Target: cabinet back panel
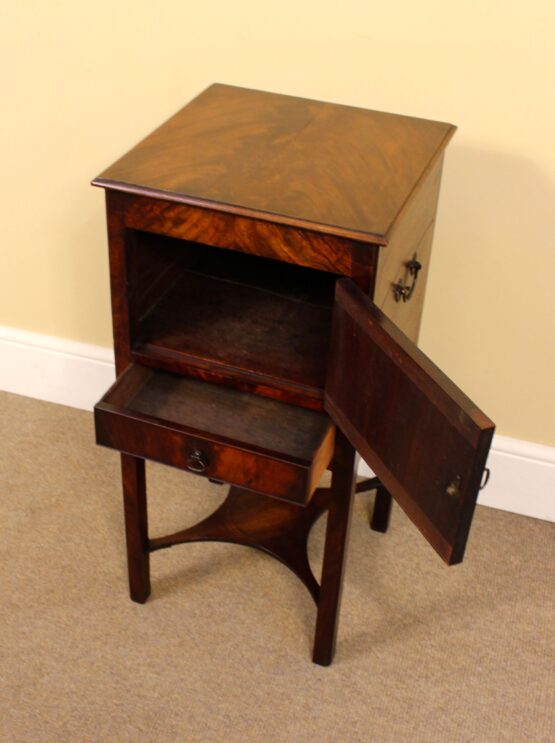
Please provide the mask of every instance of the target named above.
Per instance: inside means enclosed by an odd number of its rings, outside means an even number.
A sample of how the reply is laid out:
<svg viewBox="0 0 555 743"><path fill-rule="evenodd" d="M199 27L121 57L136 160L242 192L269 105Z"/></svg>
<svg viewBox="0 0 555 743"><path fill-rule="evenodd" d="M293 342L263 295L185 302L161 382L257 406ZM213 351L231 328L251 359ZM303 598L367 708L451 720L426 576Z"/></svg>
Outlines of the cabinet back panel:
<svg viewBox="0 0 555 743"><path fill-rule="evenodd" d="M200 366L209 369L235 369L239 378L242 372L255 373L275 382L279 386L280 380L322 390L324 385L331 311L330 307L295 300L243 284L237 284L190 271L184 271L174 286L141 324L139 332L140 341L134 347L154 354L168 352L186 357L190 364L196 358Z"/></svg>
<svg viewBox="0 0 555 743"><path fill-rule="evenodd" d="M127 230L127 261L130 289L131 344L134 359L149 365L196 376L233 385L250 384L249 390L265 395L287 399L309 407L321 407L331 314L336 275L304 267L140 231Z"/></svg>

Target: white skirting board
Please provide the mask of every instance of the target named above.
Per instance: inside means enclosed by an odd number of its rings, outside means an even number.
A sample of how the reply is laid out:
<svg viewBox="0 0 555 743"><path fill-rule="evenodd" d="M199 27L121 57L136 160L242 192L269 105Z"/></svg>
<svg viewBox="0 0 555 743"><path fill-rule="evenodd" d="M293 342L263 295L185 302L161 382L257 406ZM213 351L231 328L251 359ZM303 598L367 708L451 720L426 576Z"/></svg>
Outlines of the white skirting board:
<svg viewBox="0 0 555 743"><path fill-rule="evenodd" d="M493 442L487 464L491 474L486 487L479 493L478 504L540 519L555 522L555 448L494 434ZM359 476L372 477L373 473L364 461L359 467Z"/></svg>
<svg viewBox="0 0 555 743"><path fill-rule="evenodd" d="M83 409L90 410L115 380L114 355L112 349L0 326L0 390Z"/></svg>
<svg viewBox="0 0 555 743"><path fill-rule="evenodd" d="M115 379L113 353L111 349L0 326L0 389L6 391L82 409L90 410ZM479 504L555 522L555 448L497 435L494 439L488 463L491 473L490 481L479 497ZM369 469L363 461L359 470L360 476L372 476Z"/></svg>

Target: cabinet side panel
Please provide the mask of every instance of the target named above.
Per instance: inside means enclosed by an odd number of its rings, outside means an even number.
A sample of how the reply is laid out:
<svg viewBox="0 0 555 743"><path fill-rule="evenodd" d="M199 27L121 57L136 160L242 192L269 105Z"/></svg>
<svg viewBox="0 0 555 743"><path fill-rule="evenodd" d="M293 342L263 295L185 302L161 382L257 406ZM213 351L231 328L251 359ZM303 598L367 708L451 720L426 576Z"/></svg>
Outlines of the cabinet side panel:
<svg viewBox="0 0 555 743"><path fill-rule="evenodd" d="M128 290L128 273L126 249L126 233L120 199L114 196L111 192L107 190L106 199L111 297L116 373L119 376L131 362L131 334Z"/></svg>
<svg viewBox="0 0 555 743"><path fill-rule="evenodd" d="M402 213L392 233L390 241L387 247L380 249L374 302L412 341L417 342L421 320L432 247L443 161L441 157L420 185L418 191ZM410 286L414 278L408 274L406 264L415 256L422 266L418 274L414 290L408 301L396 301L393 288L394 284L402 281Z"/></svg>

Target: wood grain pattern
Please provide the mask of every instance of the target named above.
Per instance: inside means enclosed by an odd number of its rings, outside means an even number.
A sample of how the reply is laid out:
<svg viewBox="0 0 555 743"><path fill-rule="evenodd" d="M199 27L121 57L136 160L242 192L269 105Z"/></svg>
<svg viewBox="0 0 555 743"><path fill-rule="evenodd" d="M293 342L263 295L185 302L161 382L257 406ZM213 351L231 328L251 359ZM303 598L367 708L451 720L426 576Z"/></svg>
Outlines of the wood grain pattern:
<svg viewBox="0 0 555 743"><path fill-rule="evenodd" d="M150 577L147 507L145 469L145 461L126 454L121 454L121 465L123 492L124 514L126 533L128 575L130 596L133 601L144 604L151 592Z"/></svg>
<svg viewBox="0 0 555 743"><path fill-rule="evenodd" d="M229 214L212 209L189 206L159 199L121 194L119 199L125 214L125 223L127 227L165 235L213 246L252 254L326 271L348 275L352 273L351 262L352 240L320 233L309 229L281 225L268 221Z"/></svg>
<svg viewBox="0 0 555 743"><path fill-rule="evenodd" d="M258 373L271 384L279 386L280 380L322 390L324 386L331 316L331 307L293 300L273 292L269 292L241 283L235 283L194 272L183 272L175 286L146 318L140 329L140 340L135 349L161 358L169 352L182 355L186 362L214 370L234 370L236 378L241 378L242 373Z"/></svg>
<svg viewBox="0 0 555 743"><path fill-rule="evenodd" d="M333 455L334 427L327 415L181 376L131 366L95 407L95 423L98 443L138 457L151 459L293 502L306 503ZM201 453L204 464L200 470L191 465L191 455L196 451Z"/></svg>
<svg viewBox="0 0 555 743"><path fill-rule="evenodd" d="M313 653L313 662L325 666L330 664L334 656L340 609L353 499L355 488L357 456L352 446L342 432L338 429L336 439L336 448L332 468L332 477L321 580Z"/></svg>
<svg viewBox="0 0 555 743"><path fill-rule="evenodd" d="M337 284L332 333L332 349L325 394L325 408L396 500L446 562L453 564L462 560L474 508L494 428L493 423L436 367L388 319L349 279L342 279ZM448 493L458 478L458 492Z"/></svg>
<svg viewBox="0 0 555 743"><path fill-rule="evenodd" d="M315 521L328 509L330 490L318 489L308 504L304 507L270 498L232 486L225 501L211 514L200 522L188 528L149 540L149 550L154 551L185 543L212 541L227 542L252 547L272 556L294 572L307 588L317 605L319 600L320 588L310 566L307 553L307 545L310 531Z"/></svg>
<svg viewBox="0 0 555 743"><path fill-rule="evenodd" d="M106 196L106 204L108 235L111 297L116 374L119 376L127 367L131 361L131 322L129 299L127 290L129 285L129 270L127 260L127 236L123 220L123 216L118 197L108 190Z"/></svg>
<svg viewBox="0 0 555 743"><path fill-rule="evenodd" d="M225 384L314 409L321 409L333 298L336 275L304 267L150 233L128 230L126 256L128 313L130 329L131 359L136 362Z"/></svg>
<svg viewBox="0 0 555 743"><path fill-rule="evenodd" d="M101 174L93 183L103 187L216 209L220 211L323 232L372 243L387 244L390 229L426 170L443 149L454 131L453 125L223 85L213 85Z"/></svg>
<svg viewBox="0 0 555 743"><path fill-rule="evenodd" d="M289 383L285 379L237 369L230 365L209 363L203 364L198 357L188 358L187 354L159 347L141 346L131 352L132 363L156 369L165 370L218 385L222 385L235 389L312 410L319 411L323 410L323 402L324 392L323 388L310 387L299 383Z"/></svg>
<svg viewBox="0 0 555 743"><path fill-rule="evenodd" d="M318 606L313 660L328 665L334 652L355 475L356 446L380 478L372 529L387 530L392 494L448 563L462 559L482 470L493 430L490 421L415 348L370 301L372 297L411 338L417 338L431 247L444 148L455 130L452 125L215 84L92 182L106 189L114 334L118 381L94 409L98 442L121 451L131 596L144 602L150 590L148 552L182 542L217 539L253 546L277 557L302 579ZM235 485L225 503L200 524L153 540L147 536L145 457ZM308 564L306 545L311 524L329 508L320 587ZM391 286L416 251L424 267L409 303L394 303ZM333 471L330 490L316 487L327 467ZM337 291L331 341L329 337L335 283L342 275ZM342 430L321 409L323 404Z"/></svg>

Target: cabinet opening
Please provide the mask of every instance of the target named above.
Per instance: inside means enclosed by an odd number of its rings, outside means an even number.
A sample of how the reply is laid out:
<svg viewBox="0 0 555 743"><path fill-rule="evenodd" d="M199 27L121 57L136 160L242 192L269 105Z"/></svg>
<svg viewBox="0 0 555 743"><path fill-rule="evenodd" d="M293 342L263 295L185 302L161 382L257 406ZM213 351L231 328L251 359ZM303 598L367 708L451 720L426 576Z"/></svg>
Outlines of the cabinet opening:
<svg viewBox="0 0 555 743"><path fill-rule="evenodd" d="M151 365L225 383L278 398L294 400L309 407L320 407L325 379L330 326L336 275L260 257L138 231L129 231L127 243L127 257L130 292L131 341L135 360Z"/></svg>

